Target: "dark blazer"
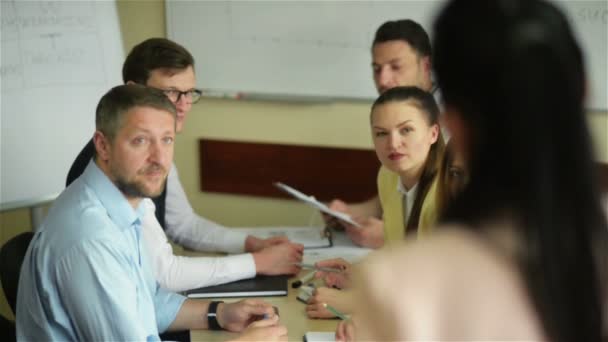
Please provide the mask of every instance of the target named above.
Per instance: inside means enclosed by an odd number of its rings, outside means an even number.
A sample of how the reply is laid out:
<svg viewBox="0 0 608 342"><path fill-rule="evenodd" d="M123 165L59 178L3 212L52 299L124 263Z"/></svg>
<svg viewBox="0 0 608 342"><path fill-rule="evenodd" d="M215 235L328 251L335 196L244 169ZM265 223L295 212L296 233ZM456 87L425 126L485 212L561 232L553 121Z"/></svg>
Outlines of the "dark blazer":
<svg viewBox="0 0 608 342"><path fill-rule="evenodd" d="M93 140L90 140L87 144L81 151L73 163L68 173L66 183L66 187L68 186L83 173L90 160L95 156L95 149ZM165 182L165 186L160 196L152 199L156 207L156 211L155 214L161 226L165 229L165 204L167 188Z"/></svg>

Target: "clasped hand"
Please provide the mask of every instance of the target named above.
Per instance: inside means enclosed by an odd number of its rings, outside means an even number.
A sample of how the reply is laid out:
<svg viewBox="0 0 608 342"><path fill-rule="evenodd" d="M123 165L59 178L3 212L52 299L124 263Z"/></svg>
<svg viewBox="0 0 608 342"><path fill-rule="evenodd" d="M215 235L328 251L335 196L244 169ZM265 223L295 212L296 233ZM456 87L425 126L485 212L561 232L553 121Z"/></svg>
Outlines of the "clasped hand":
<svg viewBox="0 0 608 342"><path fill-rule="evenodd" d="M224 303L219 305L217 312L218 323L223 329L235 332L243 332L241 335L232 341L287 341L287 329L279 323L279 318L274 309L270 304L260 300L252 299L247 299L233 303Z"/></svg>

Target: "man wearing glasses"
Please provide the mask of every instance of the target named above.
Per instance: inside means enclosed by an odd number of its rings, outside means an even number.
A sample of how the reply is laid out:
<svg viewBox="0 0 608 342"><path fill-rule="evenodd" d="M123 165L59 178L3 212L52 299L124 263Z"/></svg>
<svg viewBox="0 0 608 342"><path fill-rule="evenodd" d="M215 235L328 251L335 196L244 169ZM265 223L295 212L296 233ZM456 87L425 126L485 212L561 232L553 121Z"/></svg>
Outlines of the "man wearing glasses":
<svg viewBox="0 0 608 342"><path fill-rule="evenodd" d="M293 264L301 262L303 246L292 243L282 237L265 239L259 239L222 226L198 215L193 211L179 179L176 167L172 164L167 180L165 189L159 197L153 198L155 208L148 208L148 212L155 212L144 217L142 225L144 238L157 280L165 288L175 291L180 291L253 277L257 274L273 275L278 274L296 274L300 269ZM192 107L201 97L201 92L196 86L193 57L185 48L169 40L161 38L151 38L135 46L126 58L122 71L124 83L137 83L162 90L175 106L177 110L176 121L176 132L180 133L183 129L186 118ZM230 253L248 253L219 257L180 257L174 255L167 236L173 241L190 249L202 251L216 251ZM69 171L67 185L80 175L94 154L94 145L90 142L80 153Z"/></svg>

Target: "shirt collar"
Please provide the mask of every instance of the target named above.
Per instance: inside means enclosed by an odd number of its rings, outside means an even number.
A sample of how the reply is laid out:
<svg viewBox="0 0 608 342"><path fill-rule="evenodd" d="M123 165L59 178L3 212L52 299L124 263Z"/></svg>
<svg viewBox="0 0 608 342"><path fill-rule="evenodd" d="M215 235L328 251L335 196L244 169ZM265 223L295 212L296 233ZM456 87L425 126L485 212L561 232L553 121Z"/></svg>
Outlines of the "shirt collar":
<svg viewBox="0 0 608 342"><path fill-rule="evenodd" d="M107 212L109 217L116 223L119 228L124 229L140 223L145 213L146 208L142 200L136 209L133 208L124 195L98 166L92 158L82 175L84 181L94 192Z"/></svg>
<svg viewBox="0 0 608 342"><path fill-rule="evenodd" d="M417 188L417 183L409 190L410 191L406 190L400 178L399 179L397 183L397 191L403 195L410 197L416 194Z"/></svg>

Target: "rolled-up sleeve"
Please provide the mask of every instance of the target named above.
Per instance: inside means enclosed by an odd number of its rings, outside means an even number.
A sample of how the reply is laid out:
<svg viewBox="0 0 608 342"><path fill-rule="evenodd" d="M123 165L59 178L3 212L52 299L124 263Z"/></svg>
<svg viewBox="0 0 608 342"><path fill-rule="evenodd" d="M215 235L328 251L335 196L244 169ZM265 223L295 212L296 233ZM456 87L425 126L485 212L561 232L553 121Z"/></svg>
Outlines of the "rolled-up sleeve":
<svg viewBox="0 0 608 342"><path fill-rule="evenodd" d="M186 299L186 297L167 290L161 287L157 284L154 301L156 312L156 318L158 331L162 332L166 331L171 324L175 319L183 303Z"/></svg>

